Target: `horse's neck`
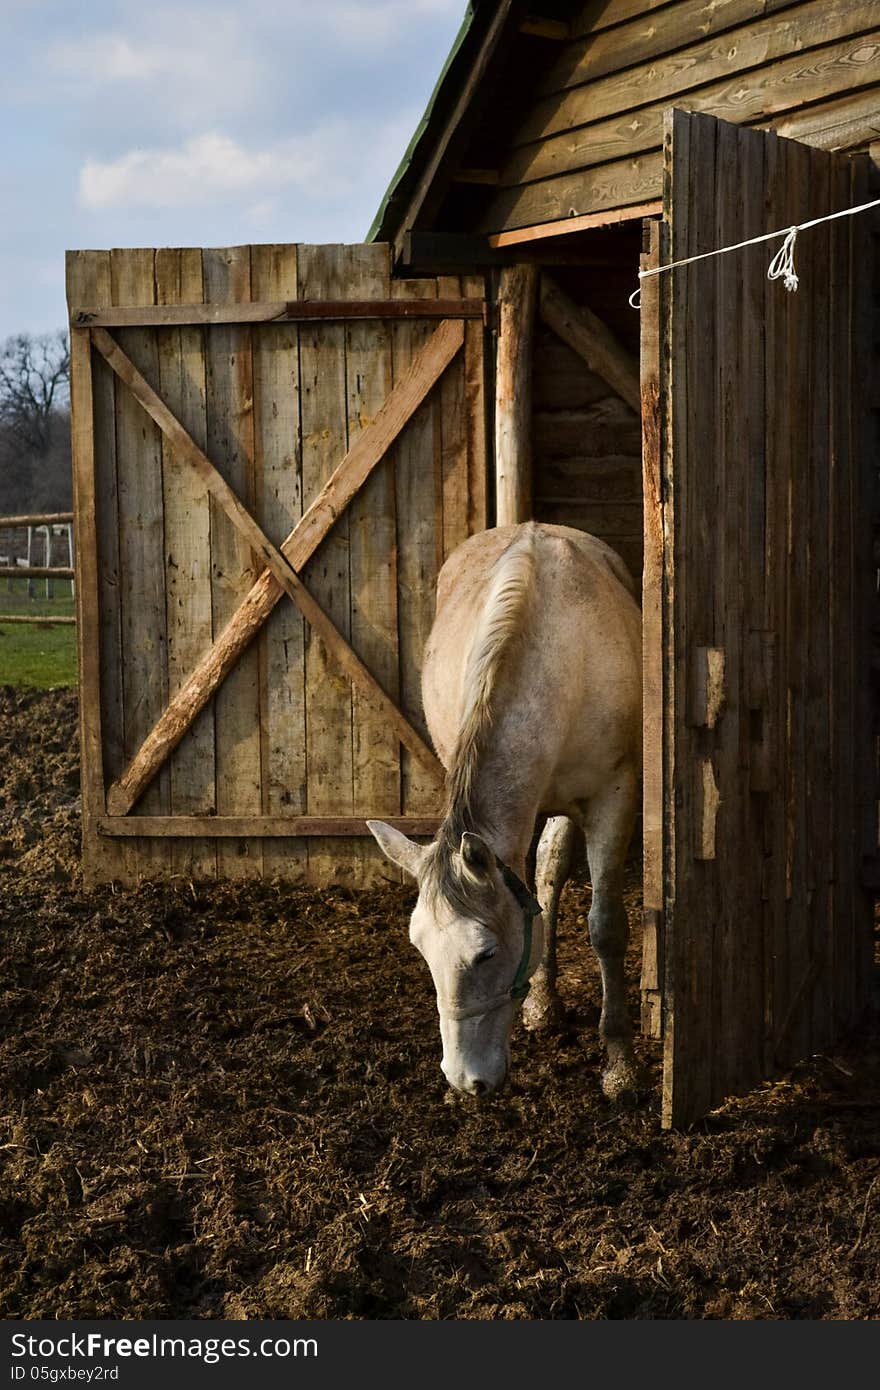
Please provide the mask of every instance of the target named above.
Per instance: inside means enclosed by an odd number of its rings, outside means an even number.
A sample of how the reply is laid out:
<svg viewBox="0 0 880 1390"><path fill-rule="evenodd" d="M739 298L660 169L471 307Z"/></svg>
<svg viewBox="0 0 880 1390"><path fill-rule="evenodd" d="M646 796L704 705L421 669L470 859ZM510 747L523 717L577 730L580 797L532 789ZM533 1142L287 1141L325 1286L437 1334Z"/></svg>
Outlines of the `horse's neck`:
<svg viewBox="0 0 880 1390"><path fill-rule="evenodd" d="M468 807L451 807L451 815L473 823L465 827L478 830L501 859L520 873L532 838L539 801L542 769L534 748L513 748L505 741L504 721L499 721L487 736L473 771Z"/></svg>

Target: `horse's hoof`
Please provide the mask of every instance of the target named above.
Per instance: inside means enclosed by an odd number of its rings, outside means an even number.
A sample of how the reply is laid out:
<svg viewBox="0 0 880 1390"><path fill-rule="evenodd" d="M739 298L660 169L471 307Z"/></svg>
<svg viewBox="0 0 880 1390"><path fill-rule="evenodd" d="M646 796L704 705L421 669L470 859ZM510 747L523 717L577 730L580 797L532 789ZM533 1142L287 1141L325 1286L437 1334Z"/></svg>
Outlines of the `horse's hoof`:
<svg viewBox="0 0 880 1390"><path fill-rule="evenodd" d="M530 1031L559 1031L564 1023L565 1012L561 1001L557 995L532 997L531 994L524 1002L522 1010L522 1019L524 1027Z"/></svg>
<svg viewBox="0 0 880 1390"><path fill-rule="evenodd" d="M603 1072L601 1084L604 1095L618 1107L633 1107L639 1103L644 1089L644 1080L636 1064L629 1061L618 1061Z"/></svg>

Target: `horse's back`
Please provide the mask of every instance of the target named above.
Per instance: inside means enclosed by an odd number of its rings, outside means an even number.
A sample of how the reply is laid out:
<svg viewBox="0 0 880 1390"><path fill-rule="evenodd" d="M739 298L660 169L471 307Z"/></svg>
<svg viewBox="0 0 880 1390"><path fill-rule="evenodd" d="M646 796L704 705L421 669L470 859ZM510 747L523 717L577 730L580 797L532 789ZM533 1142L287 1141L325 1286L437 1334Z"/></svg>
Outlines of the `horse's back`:
<svg viewBox="0 0 880 1390"><path fill-rule="evenodd" d="M560 740L576 758L581 755L570 744L584 728L590 737L610 738L618 750L634 741L640 728L640 670L641 624L633 580L622 559L602 540L570 527L530 522L479 532L460 545L446 561L438 579L436 616L426 650L423 674L423 696L428 725L442 759L453 742L464 703L467 659L486 616L486 607L495 582L513 556L530 556L533 568L532 592L523 604L519 631L499 674L498 706L517 723L516 708L531 706L527 721L533 722L536 689L545 703L544 717L560 730Z"/></svg>

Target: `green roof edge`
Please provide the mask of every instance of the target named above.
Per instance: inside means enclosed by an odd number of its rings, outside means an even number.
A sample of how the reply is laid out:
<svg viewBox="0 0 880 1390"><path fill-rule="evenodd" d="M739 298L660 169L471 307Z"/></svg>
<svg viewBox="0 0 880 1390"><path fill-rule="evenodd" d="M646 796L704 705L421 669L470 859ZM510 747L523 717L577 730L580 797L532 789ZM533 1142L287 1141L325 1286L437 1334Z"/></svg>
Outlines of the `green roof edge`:
<svg viewBox="0 0 880 1390"><path fill-rule="evenodd" d="M377 240L394 196L410 168L417 148L430 123L438 97L451 67L473 26L476 10L474 0L469 0L465 16L433 89L424 113L390 182L374 219L364 240L371 242Z"/></svg>

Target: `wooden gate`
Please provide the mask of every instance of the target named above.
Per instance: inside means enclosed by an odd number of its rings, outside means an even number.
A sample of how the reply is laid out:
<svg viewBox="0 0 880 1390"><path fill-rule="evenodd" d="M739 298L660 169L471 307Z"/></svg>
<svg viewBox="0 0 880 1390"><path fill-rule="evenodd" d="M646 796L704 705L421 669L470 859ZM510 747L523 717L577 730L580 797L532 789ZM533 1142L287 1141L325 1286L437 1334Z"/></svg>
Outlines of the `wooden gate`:
<svg viewBox="0 0 880 1390"><path fill-rule="evenodd" d="M877 601L871 565L877 464L865 391L875 371L871 330L871 216L830 222L801 233L796 245L797 294L767 279L767 264L780 242L756 246L643 281L643 396L645 404L645 669L646 1023L655 1026L661 991L664 1031L663 1123L681 1125L830 1042L856 1020L865 1005L871 969L871 901L863 878L877 851L876 732L870 698L869 627ZM864 164L707 117L675 111L667 128L664 226L656 223L648 265L688 257L869 200Z"/></svg>
<svg viewBox="0 0 880 1390"><path fill-rule="evenodd" d="M415 834L432 832L441 809L442 770L427 744L418 689L422 649L432 619L436 574L450 549L486 523L483 281L450 279L391 282L387 246L287 246L69 253L68 257L77 538L85 876L89 882L167 874L368 882L389 872L363 823L377 815Z"/></svg>

